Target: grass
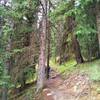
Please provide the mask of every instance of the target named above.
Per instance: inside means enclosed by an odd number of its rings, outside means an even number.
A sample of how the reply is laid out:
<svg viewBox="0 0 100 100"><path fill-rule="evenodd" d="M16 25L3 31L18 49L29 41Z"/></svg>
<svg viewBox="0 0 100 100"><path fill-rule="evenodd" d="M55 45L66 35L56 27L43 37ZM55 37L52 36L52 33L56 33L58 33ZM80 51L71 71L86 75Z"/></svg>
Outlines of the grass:
<svg viewBox="0 0 100 100"><path fill-rule="evenodd" d="M60 65L56 63L55 62L54 58L52 58L50 62L50 66L56 70L63 75L65 75L66 77L66 75L76 71L80 71L79 72L88 74L91 80L94 81L98 81L96 82L100 81L100 59L98 60L97 60L90 62L84 62L86 63L75 65L77 64L75 60L73 59L71 59L65 63L61 65Z"/></svg>
<svg viewBox="0 0 100 100"><path fill-rule="evenodd" d="M87 73L92 81L100 81L100 58L99 60L91 61L93 62L88 62L83 64L77 65L77 68L82 72L83 72Z"/></svg>
<svg viewBox="0 0 100 100"><path fill-rule="evenodd" d="M50 61L50 66L58 72L62 74L62 75L66 75L67 74L75 69L75 65L77 64L75 60L73 59L71 59L65 63L61 65L60 65L57 63L55 63L55 59L53 57Z"/></svg>

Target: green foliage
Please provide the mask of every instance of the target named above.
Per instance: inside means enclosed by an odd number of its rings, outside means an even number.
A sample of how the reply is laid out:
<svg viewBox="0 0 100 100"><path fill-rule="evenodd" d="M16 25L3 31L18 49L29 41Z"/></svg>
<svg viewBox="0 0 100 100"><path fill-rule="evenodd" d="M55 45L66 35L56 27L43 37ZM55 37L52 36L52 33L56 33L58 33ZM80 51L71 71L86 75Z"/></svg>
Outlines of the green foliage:
<svg viewBox="0 0 100 100"><path fill-rule="evenodd" d="M20 45L24 37L25 39L25 34L35 31L32 25L35 24L36 26L37 19L37 15L39 4L39 0L12 0L12 7L5 7L1 5L0 6L0 14L3 21L2 25L0 27L1 27L3 31L1 35L0 33L0 86L2 86L6 85L8 88L14 86L12 85L11 84L10 77L7 72L6 65L6 60L10 58L13 54L18 54L23 52L23 45ZM70 17L75 17L76 26L74 30L75 35L76 34L79 41L82 53L83 56L86 60L91 59L96 57L98 52L98 44L97 37L96 24L96 20L94 12L92 14L91 11L91 6L94 7L96 6L93 4L97 3L95 2L100 0L75 0L75 4L73 5L71 2L71 0L60 0L60 1L55 7L55 9L51 10L51 13L48 13L51 23L52 23L52 27L54 31L51 31L51 36L52 40L51 41L52 51L52 56L55 56L56 48L55 44L56 45L57 44L55 39L57 39L55 34L59 32L58 31L56 28L56 24L58 24L60 20L63 23L64 27L63 32L66 32L67 34L67 27L65 27L69 24L65 21ZM75 70L76 61L72 59L65 63L61 65L56 64L53 57L50 62L50 66L54 66L53 67L55 70L56 68L59 73L63 73L63 75L70 73L70 72ZM83 65L83 64L78 66L82 67L82 69L80 68L81 71L88 72L89 76L90 76L91 80L96 81L100 81L99 66L98 68L99 65L94 62L93 65L89 63ZM30 82L31 79L33 81L36 77L36 70L33 68L29 67L29 65L28 65L23 69L22 73L28 82ZM14 41L18 43L18 46L15 45L14 49L11 52L7 51L6 50L7 45L11 37L13 37ZM71 45L72 47L71 40L71 33L68 33L68 37L67 37L65 42L67 42L68 46ZM28 92L27 94L27 98L30 100L32 99L32 92ZM55 27L53 27L54 24ZM85 69L84 67L85 65Z"/></svg>
<svg viewBox="0 0 100 100"><path fill-rule="evenodd" d="M37 22L37 15L36 15L38 8L39 2L36 0L12 0L12 7L10 11L9 9L9 13L8 16L13 20L14 24L14 29L13 27L14 33L14 41L16 41L16 48L21 49L22 47L23 38L25 38L25 34L30 33L36 30L35 29L33 26L33 24Z"/></svg>
<svg viewBox="0 0 100 100"><path fill-rule="evenodd" d="M98 87L96 91L97 91L98 94L100 94L100 87Z"/></svg>
<svg viewBox="0 0 100 100"><path fill-rule="evenodd" d="M100 81L100 70L99 66L93 66L91 69L91 73L90 71L91 74L91 78L90 76L91 80L96 81Z"/></svg>
<svg viewBox="0 0 100 100"><path fill-rule="evenodd" d="M97 57L98 53L98 43L97 38L96 23L96 19L95 12L92 8L96 7L95 6L94 3L90 3L88 4L84 6L83 5L84 9L82 7L81 12L81 14L79 13L76 18L77 23L78 23L76 28L75 30L79 40L81 48L82 53L85 58L86 59L91 60L94 56L94 58Z"/></svg>
<svg viewBox="0 0 100 100"><path fill-rule="evenodd" d="M4 16L6 12L6 9L2 6L0 4L0 15Z"/></svg>
<svg viewBox="0 0 100 100"><path fill-rule="evenodd" d="M51 58L50 62L50 66L53 66L54 69L63 75L66 75L75 70L75 65L77 64L75 60L73 59L68 60L67 62L61 65L60 65L55 62L55 58Z"/></svg>
<svg viewBox="0 0 100 100"><path fill-rule="evenodd" d="M35 14L37 10L38 5L38 1L36 0L13 0L13 8L11 12L11 15L15 20L20 21L18 20L23 20L23 17L26 17L30 23L31 20L31 23L34 22L35 16Z"/></svg>
<svg viewBox="0 0 100 100"><path fill-rule="evenodd" d="M5 87L9 88L13 87L13 84L11 82L10 77L8 73L7 64L6 64L8 59L11 57L11 52L10 52L6 50L9 43L9 41L11 37L13 34L12 24L13 24L11 20L11 18L9 18L7 10L8 12L9 8L10 7L6 7L2 5L0 5L0 10L1 18L2 22L0 27L2 30L0 37L0 87L6 86Z"/></svg>
<svg viewBox="0 0 100 100"><path fill-rule="evenodd" d="M57 9L53 10L54 11L50 13L50 17L52 22L58 21L59 20L63 20L65 18L64 14L66 14L64 13L68 11L68 7L69 7L67 2L63 2L65 1L61 2L60 2L56 8Z"/></svg>
<svg viewBox="0 0 100 100"><path fill-rule="evenodd" d="M1 59L0 64L0 79L1 79L3 75L3 69L4 71L3 67L3 64Z"/></svg>
<svg viewBox="0 0 100 100"><path fill-rule="evenodd" d="M14 49L13 52L15 54L22 53L23 51L23 49Z"/></svg>
<svg viewBox="0 0 100 100"><path fill-rule="evenodd" d="M34 81L36 77L36 72L35 68L28 67L27 66L24 70L25 77L27 81L32 81L30 80Z"/></svg>
<svg viewBox="0 0 100 100"><path fill-rule="evenodd" d="M83 57L87 60L90 60L96 58L98 55L98 47L97 34L96 21L95 10L94 10L96 2L95 0L75 0L75 4L74 4L70 1L61 1L56 7L50 14L51 22L56 25L60 21L65 21L66 25L66 19L70 17L75 17L75 21L76 25L74 31L74 32L77 36L79 41L79 45L80 44ZM71 39L72 38L70 37L66 39L70 39L69 38Z"/></svg>
<svg viewBox="0 0 100 100"><path fill-rule="evenodd" d="M0 56L0 87L5 86L8 88L12 88L14 86L11 81L10 78L10 77L7 72L8 72L6 68L4 67L6 67L5 63L5 59L4 61L5 58L1 58Z"/></svg>

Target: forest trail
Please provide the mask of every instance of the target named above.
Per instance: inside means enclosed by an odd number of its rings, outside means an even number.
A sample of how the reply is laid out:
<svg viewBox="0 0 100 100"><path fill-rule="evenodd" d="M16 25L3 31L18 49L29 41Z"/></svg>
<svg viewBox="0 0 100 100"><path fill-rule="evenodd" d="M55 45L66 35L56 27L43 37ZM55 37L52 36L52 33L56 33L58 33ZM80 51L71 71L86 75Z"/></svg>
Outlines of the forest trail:
<svg viewBox="0 0 100 100"><path fill-rule="evenodd" d="M57 73L53 76L55 77L51 77L46 83L46 89L45 87L42 93L43 100L100 100L100 96L99 94L96 98L96 94L95 96L93 95L92 94L91 88L91 84L87 75L83 73L73 73L72 75L68 75L70 76L65 80L63 80L61 76Z"/></svg>

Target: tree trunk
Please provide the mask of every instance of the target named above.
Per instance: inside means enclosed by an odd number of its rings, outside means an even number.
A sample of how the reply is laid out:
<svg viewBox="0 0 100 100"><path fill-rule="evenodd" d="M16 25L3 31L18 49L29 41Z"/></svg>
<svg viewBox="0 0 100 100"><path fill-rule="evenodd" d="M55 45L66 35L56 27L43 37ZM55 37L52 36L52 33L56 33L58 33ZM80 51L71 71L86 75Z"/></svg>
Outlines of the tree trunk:
<svg viewBox="0 0 100 100"><path fill-rule="evenodd" d="M48 24L50 24L48 20L47 27L47 36L48 34L47 39L47 68L46 72L47 80L49 78L50 68L49 64L50 56L50 36L51 38L50 33L50 25Z"/></svg>
<svg viewBox="0 0 100 100"><path fill-rule="evenodd" d="M83 63L83 58L81 54L80 46L76 36L74 32L75 24L75 18L73 17L69 17L69 22L68 23L69 27L68 25L69 28L68 29L69 33L72 33L72 41L73 49L76 61L78 62L76 63Z"/></svg>
<svg viewBox="0 0 100 100"><path fill-rule="evenodd" d="M75 34L73 34L72 40L74 52L76 61L78 62L76 63L83 63L83 57L82 57L80 48L79 43Z"/></svg>
<svg viewBox="0 0 100 100"><path fill-rule="evenodd" d="M50 41L48 39L48 46L47 50L48 48L47 53L47 67L46 70L47 68L46 72L46 76L48 80L49 78L50 68L49 64L50 56Z"/></svg>
<svg viewBox="0 0 100 100"><path fill-rule="evenodd" d="M47 63L46 74L46 78L49 79L50 68L49 64L50 56L50 41L51 37L50 28L50 23L49 18L46 18L47 22L46 20L47 24ZM50 9L50 1L47 2L46 13L49 13Z"/></svg>
<svg viewBox="0 0 100 100"><path fill-rule="evenodd" d="M99 45L99 55L100 53L100 2L97 2L96 5L96 16L97 28L98 37Z"/></svg>
<svg viewBox="0 0 100 100"><path fill-rule="evenodd" d="M75 18L75 14L74 16L69 16L69 21L68 22L69 28L68 29L71 34L72 32L72 43L75 56L75 60L76 58L77 63L83 63L83 57L82 57L79 43L75 34L75 30L74 30L76 26ZM73 9L74 8L75 0L71 0L72 8Z"/></svg>
<svg viewBox="0 0 100 100"><path fill-rule="evenodd" d="M43 7L42 12L43 10L42 15L42 19L41 30L42 28L40 35L40 48L39 61L38 74L37 87L37 92L41 91L45 84L46 76L45 69L46 69L45 65L46 59L46 27L47 29L46 25L47 27L46 22L47 24L46 17L46 0L40 0L42 5L42 9Z"/></svg>
<svg viewBox="0 0 100 100"><path fill-rule="evenodd" d="M58 32L56 38L57 38L56 43L56 52L55 50L56 56L56 62L60 63L58 64L61 65L62 63L62 51L63 53L62 49L63 35L64 31L63 33L64 26L63 28L63 22L62 21L58 21L58 27L57 28Z"/></svg>
<svg viewBox="0 0 100 100"><path fill-rule="evenodd" d="M2 100L9 100L7 99L8 97L7 96L8 90L6 86L7 85L3 85L2 90Z"/></svg>

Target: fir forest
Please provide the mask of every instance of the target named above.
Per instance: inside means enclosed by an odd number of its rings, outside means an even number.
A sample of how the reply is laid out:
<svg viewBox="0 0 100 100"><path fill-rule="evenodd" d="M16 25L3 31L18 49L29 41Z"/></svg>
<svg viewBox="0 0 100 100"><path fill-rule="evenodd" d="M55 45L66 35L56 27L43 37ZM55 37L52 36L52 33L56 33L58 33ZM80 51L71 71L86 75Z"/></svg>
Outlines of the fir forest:
<svg viewBox="0 0 100 100"><path fill-rule="evenodd" d="M0 0L0 100L100 100L100 0Z"/></svg>

